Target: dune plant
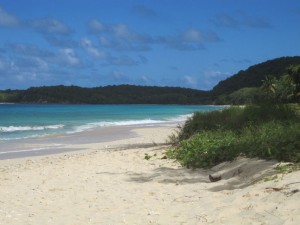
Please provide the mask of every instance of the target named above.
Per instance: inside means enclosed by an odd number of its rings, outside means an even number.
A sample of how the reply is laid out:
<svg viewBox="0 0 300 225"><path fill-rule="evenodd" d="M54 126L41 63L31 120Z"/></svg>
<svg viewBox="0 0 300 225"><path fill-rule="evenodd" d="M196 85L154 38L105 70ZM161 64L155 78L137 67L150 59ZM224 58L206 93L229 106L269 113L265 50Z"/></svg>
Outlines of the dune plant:
<svg viewBox="0 0 300 225"><path fill-rule="evenodd" d="M238 131L242 128L246 126L259 124L270 121L282 121L295 119L297 115L296 114L294 109L287 105L280 105L266 104L257 106L253 105L242 107L235 106L223 109L223 110L207 112L198 112L194 113L192 117L185 122L184 126L180 127L177 136L177 140L173 135L172 139L173 143L178 143L178 142L189 138L195 134L218 129Z"/></svg>
<svg viewBox="0 0 300 225"><path fill-rule="evenodd" d="M300 120L295 110L288 105L265 105L261 106L232 107L224 110L205 113L197 113L189 120L185 124L178 133L178 144L167 152L168 156L177 160L187 167L202 167L206 168L211 167L221 162L231 160L240 155L251 157L258 157L266 159L275 159L281 161L300 162Z"/></svg>
<svg viewBox="0 0 300 225"><path fill-rule="evenodd" d="M234 132L230 131L223 132L225 131L217 130L219 131L211 131L205 132L198 134L187 140L182 141L178 147L168 150L167 154L169 157L177 159L182 165L189 167L199 167L208 168L213 166L219 163L224 161L233 160L237 156L237 152L234 143L235 145L236 136Z"/></svg>

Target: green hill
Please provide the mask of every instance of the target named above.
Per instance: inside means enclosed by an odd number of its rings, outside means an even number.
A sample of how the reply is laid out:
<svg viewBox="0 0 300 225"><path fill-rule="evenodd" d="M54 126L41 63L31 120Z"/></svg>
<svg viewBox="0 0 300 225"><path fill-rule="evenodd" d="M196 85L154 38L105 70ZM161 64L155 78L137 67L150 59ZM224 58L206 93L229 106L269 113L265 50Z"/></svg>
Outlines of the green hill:
<svg viewBox="0 0 300 225"><path fill-rule="evenodd" d="M219 82L212 90L213 95L216 96L227 94L229 94L235 91L242 89L242 88L259 87L262 85L262 81L264 80L266 75L272 75L278 77L285 73L286 69L291 65L300 64L300 56L296 56L294 57L284 57L278 58L271 60L252 66L245 70L242 70L236 74L230 77L225 80Z"/></svg>

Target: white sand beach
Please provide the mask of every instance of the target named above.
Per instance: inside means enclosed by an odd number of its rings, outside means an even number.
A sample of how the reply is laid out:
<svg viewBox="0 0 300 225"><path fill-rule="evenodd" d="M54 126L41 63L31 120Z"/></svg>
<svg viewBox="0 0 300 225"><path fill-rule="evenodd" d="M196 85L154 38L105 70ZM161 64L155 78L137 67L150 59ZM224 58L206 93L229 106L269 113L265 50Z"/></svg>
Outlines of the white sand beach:
<svg viewBox="0 0 300 225"><path fill-rule="evenodd" d="M221 164L209 170L198 169L194 170L181 167L179 163L166 159L162 159L164 151L168 146L162 145L174 129L174 124L165 126L136 128L130 131L135 135L130 135L124 139L95 143L68 144L66 148L80 150L72 152L64 152L59 154L4 160L0 160L0 225L39 225L44 224L67 225L117 225L121 224L136 225L160 224L165 225L232 224L300 224L300 171L282 175L278 175L277 179L265 182L262 177L273 175L276 162L253 159L240 158L234 162ZM220 181L211 183L208 178L208 174L217 174L223 176ZM150 157L149 161L144 158L146 153Z"/></svg>

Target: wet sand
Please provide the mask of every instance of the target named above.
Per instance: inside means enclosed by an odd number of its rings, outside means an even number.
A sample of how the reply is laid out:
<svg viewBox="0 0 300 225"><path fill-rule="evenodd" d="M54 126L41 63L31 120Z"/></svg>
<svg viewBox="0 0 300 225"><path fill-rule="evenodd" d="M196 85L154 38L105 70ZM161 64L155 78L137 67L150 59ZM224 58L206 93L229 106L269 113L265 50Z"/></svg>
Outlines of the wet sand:
<svg viewBox="0 0 300 225"><path fill-rule="evenodd" d="M79 147L79 145L90 144L97 144L103 145L104 143L117 141L130 139L136 137L137 135L133 130L142 127L140 126L113 126L111 127L104 127L95 129L87 130L82 132L67 134L46 136L44 137L22 139L16 140L0 141L0 160L7 159L27 157L54 154L73 151L84 150L84 149ZM154 127L169 127L174 128L178 125L174 123L166 123L159 125L150 125L144 126L149 128Z"/></svg>

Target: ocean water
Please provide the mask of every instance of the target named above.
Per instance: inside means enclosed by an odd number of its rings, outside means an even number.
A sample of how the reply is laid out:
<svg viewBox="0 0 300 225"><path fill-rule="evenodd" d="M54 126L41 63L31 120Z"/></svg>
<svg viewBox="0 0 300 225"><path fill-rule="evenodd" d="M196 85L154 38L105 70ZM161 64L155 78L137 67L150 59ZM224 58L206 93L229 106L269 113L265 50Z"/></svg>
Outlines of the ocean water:
<svg viewBox="0 0 300 225"><path fill-rule="evenodd" d="M222 106L193 106L171 105L60 105L53 104L49 105L27 104L0 104L0 140L6 140L21 139L33 137L80 132L99 127L134 125L149 125L171 122L179 122L183 121L194 112L199 111L206 111L217 110L223 108Z"/></svg>

